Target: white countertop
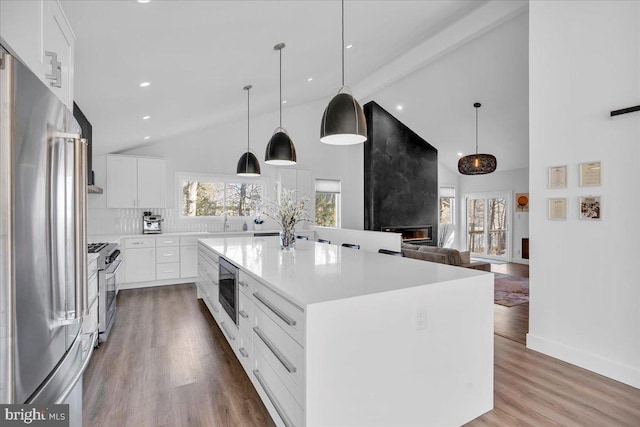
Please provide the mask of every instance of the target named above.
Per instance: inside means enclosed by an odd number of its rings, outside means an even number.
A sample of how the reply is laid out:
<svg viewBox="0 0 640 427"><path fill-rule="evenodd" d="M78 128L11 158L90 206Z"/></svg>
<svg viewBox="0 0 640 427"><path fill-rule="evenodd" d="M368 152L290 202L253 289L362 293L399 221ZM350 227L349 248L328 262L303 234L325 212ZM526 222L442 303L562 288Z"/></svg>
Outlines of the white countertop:
<svg viewBox="0 0 640 427"><path fill-rule="evenodd" d="M237 236L246 233L252 237L254 233L275 232L279 230L258 230L260 231L251 230L247 231L238 231L216 232L172 232L156 234L143 234L139 233L123 234L94 234L88 235L88 242L91 243L101 242L110 243L114 243L118 242L123 238L155 237L168 236L178 236L199 235L215 237L220 236Z"/></svg>
<svg viewBox="0 0 640 427"><path fill-rule="evenodd" d="M276 292L303 308L307 305L342 299L403 289L417 286L433 284L489 274L481 271L418 260L369 252L328 244L323 244L312 241L298 240L294 251L280 251L278 237L228 237L198 239L243 270L258 278Z"/></svg>

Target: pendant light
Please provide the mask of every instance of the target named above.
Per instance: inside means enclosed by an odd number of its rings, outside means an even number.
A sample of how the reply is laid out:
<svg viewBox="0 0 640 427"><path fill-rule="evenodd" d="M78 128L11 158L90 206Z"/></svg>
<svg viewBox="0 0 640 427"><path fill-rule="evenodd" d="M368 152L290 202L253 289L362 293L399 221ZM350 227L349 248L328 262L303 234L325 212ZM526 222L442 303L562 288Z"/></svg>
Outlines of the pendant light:
<svg viewBox="0 0 640 427"><path fill-rule="evenodd" d="M247 150L240 158L237 165L237 170L236 174L240 176L260 176L260 165L258 160L254 154L250 150L250 129L249 92L253 85L246 85L243 89L247 91Z"/></svg>
<svg viewBox="0 0 640 427"><path fill-rule="evenodd" d="M458 169L461 174L466 175L479 175L493 173L496 169L497 165L497 161L496 157L490 154L478 154L478 110L482 105L479 103L473 103L476 110L476 153L473 155L468 155L459 159L458 164Z"/></svg>
<svg viewBox="0 0 640 427"><path fill-rule="evenodd" d="M282 126L282 49L284 49L285 45L284 43L280 43L274 46L274 50L280 51L280 125L275 130L267 145L265 155L265 163L272 165L279 166L295 165L297 161L295 147L286 130Z"/></svg>
<svg viewBox="0 0 640 427"><path fill-rule="evenodd" d="M344 30L344 0L342 0L342 85L338 93L329 103L325 110L322 118L320 139L322 143L333 145L351 145L361 143L367 140L367 129L365 117L362 108L355 98L353 97L349 88L345 86L344 69L344 55L345 51Z"/></svg>

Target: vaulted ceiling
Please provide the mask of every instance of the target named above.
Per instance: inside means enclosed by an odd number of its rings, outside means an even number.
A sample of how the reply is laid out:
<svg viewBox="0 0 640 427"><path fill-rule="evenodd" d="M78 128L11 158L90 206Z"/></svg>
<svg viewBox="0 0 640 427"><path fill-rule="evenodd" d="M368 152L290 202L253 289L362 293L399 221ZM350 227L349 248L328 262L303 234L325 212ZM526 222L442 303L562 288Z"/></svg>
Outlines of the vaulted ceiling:
<svg viewBox="0 0 640 427"><path fill-rule="evenodd" d="M319 99L328 99L340 88L340 1L153 1L143 4L133 0L121 1L61 1L76 35L75 80L75 99L93 124L98 142L94 147L95 153L118 152L200 128L240 119L246 112L246 99L241 87L252 83L252 115L270 112L278 108L278 55L272 48L278 41L288 44L283 53L283 98L287 100L284 109ZM398 118L422 135L425 114L440 125L471 121L473 130L473 110L457 95L444 100L442 109L424 101L429 95L420 90L420 70L502 22L509 14L492 19L490 4L503 2L469 1L347 1L345 5L346 23L345 44L353 46L346 50L346 82L362 100L374 99L387 108L401 102L407 105ZM524 55L489 55L482 66L526 72L503 88L490 82L495 105L507 110L494 113L503 121L519 128L507 137L522 140L515 144L525 149L503 156L502 168L526 167L528 141L527 110L509 108L510 103L497 101L514 96L513 85L524 85L521 93L527 93L526 54L528 39L518 35L506 49L524 51ZM441 159L454 164L459 150L467 152L474 147L467 143L474 135L467 135L457 126L439 126L437 133L423 136L440 150ZM473 99L473 85L484 85L469 74L471 83L464 88ZM138 87L143 80L151 83L147 88ZM393 85L400 79L411 84Z"/></svg>

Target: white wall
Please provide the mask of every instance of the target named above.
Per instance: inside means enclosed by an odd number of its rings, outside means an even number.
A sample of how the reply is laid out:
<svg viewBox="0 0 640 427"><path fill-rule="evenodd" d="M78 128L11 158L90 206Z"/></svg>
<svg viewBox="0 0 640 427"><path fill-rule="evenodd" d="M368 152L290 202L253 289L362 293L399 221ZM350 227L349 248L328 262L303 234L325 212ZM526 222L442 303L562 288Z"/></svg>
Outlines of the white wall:
<svg viewBox="0 0 640 427"><path fill-rule="evenodd" d="M640 98L640 1L535 1L530 3L530 183L531 274L530 328L527 340L528 347L640 388L640 289L638 275L638 260L640 253L640 117L637 113L610 120L608 111L639 104ZM602 186L581 189L578 184L578 163L595 160L602 161ZM602 197L602 220L596 222L578 221L578 196L597 195ZM547 189L548 166L568 164L568 188L560 190ZM568 217L566 221L548 221L546 199L550 197L566 197L568 201Z"/></svg>
<svg viewBox="0 0 640 427"><path fill-rule="evenodd" d="M460 238L458 241L460 248L464 250L466 244L465 227L465 209L466 203L464 196L468 194L477 193L500 192L509 192L511 195L511 206L509 214L511 217L511 260L514 262L526 263L528 261L522 259L521 248L521 242L523 237L529 237L529 212L515 212L514 201L515 193L525 193L529 192L529 169L516 169L502 172L498 171L490 174L473 176L460 175L459 182L459 190L457 196L459 211L458 231Z"/></svg>

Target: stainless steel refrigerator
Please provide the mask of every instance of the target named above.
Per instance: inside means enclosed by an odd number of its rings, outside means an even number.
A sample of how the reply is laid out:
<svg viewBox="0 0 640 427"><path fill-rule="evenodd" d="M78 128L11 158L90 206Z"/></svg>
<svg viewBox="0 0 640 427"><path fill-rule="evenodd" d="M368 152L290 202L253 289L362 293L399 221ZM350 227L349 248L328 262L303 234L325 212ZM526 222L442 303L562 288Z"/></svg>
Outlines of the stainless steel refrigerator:
<svg viewBox="0 0 640 427"><path fill-rule="evenodd" d="M34 73L0 47L0 365L0 403L28 403L35 404L70 403L71 425L78 423L78 407L82 402L81 378L90 358L95 337L82 334L82 321L87 307L86 180L86 141L81 138L79 126L70 112Z"/></svg>

